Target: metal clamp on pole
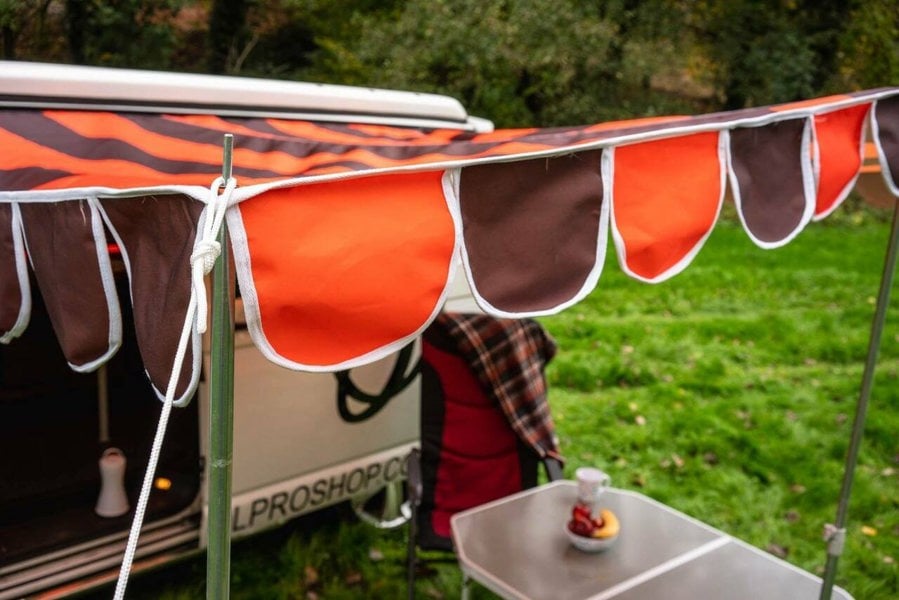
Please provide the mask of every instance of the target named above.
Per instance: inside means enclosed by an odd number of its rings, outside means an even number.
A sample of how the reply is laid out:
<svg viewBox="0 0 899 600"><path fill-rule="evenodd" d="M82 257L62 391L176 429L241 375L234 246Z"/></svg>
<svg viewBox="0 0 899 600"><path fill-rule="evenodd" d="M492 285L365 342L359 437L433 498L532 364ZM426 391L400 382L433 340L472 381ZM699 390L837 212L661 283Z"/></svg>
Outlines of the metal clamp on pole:
<svg viewBox="0 0 899 600"><path fill-rule="evenodd" d="M839 528L833 524L827 523L824 527L824 539L827 543L827 553L831 556L841 556L844 549L846 537L846 528Z"/></svg>

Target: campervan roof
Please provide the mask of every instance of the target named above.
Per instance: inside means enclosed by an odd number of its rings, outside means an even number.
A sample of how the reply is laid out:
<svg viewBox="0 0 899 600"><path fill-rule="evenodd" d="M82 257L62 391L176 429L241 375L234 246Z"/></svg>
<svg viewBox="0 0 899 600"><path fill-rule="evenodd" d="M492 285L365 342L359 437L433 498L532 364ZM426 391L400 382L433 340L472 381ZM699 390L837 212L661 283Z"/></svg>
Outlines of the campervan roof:
<svg viewBox="0 0 899 600"><path fill-rule="evenodd" d="M433 128L455 128L474 131L491 131L493 125L486 120L470 116L459 101L451 97L433 94L325 84L252 78L12 61L0 61L0 106L122 111L189 114L214 114L219 116L270 117L322 121L363 122Z"/></svg>

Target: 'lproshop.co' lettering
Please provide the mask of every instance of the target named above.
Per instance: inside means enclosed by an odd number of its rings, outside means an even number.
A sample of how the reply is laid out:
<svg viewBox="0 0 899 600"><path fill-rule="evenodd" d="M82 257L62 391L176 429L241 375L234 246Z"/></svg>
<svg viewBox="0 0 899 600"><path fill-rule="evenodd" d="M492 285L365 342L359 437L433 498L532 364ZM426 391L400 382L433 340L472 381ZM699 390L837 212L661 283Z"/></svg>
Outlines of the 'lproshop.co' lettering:
<svg viewBox="0 0 899 600"><path fill-rule="evenodd" d="M346 472L326 478L318 479L310 485L301 484L289 491L279 491L268 497L255 498L250 502L248 512L246 505L234 507L232 515L232 529L236 532L261 526L277 520L285 520L289 517L298 515L309 510L335 502L364 491L380 481L389 483L405 475L405 459L396 455L383 463L372 463L364 467L358 467Z"/></svg>

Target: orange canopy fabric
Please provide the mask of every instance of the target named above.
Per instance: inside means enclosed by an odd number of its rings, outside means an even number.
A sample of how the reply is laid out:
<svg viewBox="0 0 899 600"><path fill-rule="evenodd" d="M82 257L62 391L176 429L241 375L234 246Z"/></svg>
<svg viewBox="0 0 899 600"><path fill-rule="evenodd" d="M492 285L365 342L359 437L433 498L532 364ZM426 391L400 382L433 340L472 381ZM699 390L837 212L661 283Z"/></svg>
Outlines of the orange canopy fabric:
<svg viewBox="0 0 899 600"><path fill-rule="evenodd" d="M648 282L660 281L683 269L708 236L718 216L724 197L724 155L721 136L715 131L617 147L614 152L613 197L613 221L620 262L628 274ZM661 237L668 242L663 245L656 243Z"/></svg>
<svg viewBox="0 0 899 600"><path fill-rule="evenodd" d="M272 359L285 365L340 366L379 348L399 349L435 316L445 290L455 252L455 228L444 197L441 171L385 175L376 187L363 178L267 192L237 206L229 228L238 239L242 259L252 262L252 282L242 286L245 311L250 322L259 324L260 348Z"/></svg>
<svg viewBox="0 0 899 600"><path fill-rule="evenodd" d="M899 88L885 88L781 105L705 115L655 118L565 128L504 130L486 133L252 118L89 111L0 109L0 340L10 344L26 328L33 284L51 308L53 324L72 368L91 371L114 354L119 344L121 311L109 289L109 243L117 245L128 268L139 343L153 384L164 390L170 362L190 295L190 258L208 213L209 186L220 173L222 134L234 134L233 172L237 185L227 217L250 333L268 358L290 368L320 371L346 368L382 357L416 337L439 312L458 263L480 307L499 317L550 315L578 302L598 285L610 233L623 270L645 282L661 282L687 268L711 232L728 191L749 237L763 249L788 244L811 220L826 217L846 198L861 170L866 146L874 149L888 190L899 196ZM199 372L199 339L192 340L179 394L189 394Z"/></svg>

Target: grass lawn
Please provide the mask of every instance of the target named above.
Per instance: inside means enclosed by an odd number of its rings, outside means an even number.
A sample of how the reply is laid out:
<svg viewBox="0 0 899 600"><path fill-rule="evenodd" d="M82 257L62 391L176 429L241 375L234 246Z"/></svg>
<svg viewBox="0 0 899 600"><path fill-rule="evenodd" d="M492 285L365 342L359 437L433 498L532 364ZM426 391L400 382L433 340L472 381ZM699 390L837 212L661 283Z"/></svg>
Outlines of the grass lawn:
<svg viewBox="0 0 899 600"><path fill-rule="evenodd" d="M597 465L610 472L617 487L637 490L819 575L826 559L822 526L834 519L889 229L888 217L867 212L848 213L810 227L786 248L765 251L755 248L732 217L721 223L691 266L672 280L655 286L630 280L619 271L612 251L598 287L585 301L559 315L541 320L559 342L560 354L550 367L551 401L570 477L578 465ZM379 532L354 521L310 519L233 545L232 597L237 599L404 598L404 530ZM889 310L849 512L847 545L839 564L837 583L860 600L885 600L899 597L899 350L899 309ZM129 598L204 598L205 559L200 558L160 572L134 578L129 587ZM418 598L458 598L460 574L451 564L419 582ZM493 598L486 590L476 589L475 598Z"/></svg>

